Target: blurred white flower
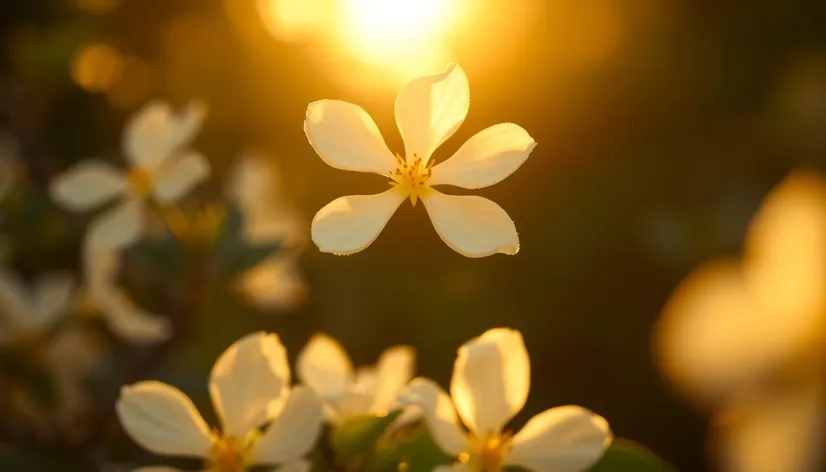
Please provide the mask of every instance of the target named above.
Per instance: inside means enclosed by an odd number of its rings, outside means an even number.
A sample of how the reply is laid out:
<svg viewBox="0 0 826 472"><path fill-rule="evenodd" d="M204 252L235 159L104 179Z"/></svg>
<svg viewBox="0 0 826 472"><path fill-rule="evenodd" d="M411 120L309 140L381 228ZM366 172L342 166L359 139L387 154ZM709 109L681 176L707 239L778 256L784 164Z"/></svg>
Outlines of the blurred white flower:
<svg viewBox="0 0 826 472"><path fill-rule="evenodd" d="M485 257L496 253L515 254L519 248L519 240L514 223L502 208L490 200L476 196L451 196L436 191L432 186L449 185L471 189L486 187L501 181L522 165L537 144L524 129L513 123L503 123L492 126L471 137L452 157L437 165L431 159L432 153L456 131L465 119L469 108L469 83L461 67L452 63L444 72L415 78L401 89L395 103L395 118L405 145L406 157L394 156L387 147L376 124L364 109L354 104L335 100L322 100L311 103L307 108L304 130L313 148L328 165L343 170L377 173L390 179L391 188L381 194L349 196L338 198L320 210L312 222L312 239L322 252L344 255L356 253L368 247L378 236L401 203L408 197L413 205L421 198L438 235L450 247L466 257Z"/></svg>
<svg viewBox="0 0 826 472"><path fill-rule="evenodd" d="M397 397L413 377L415 358L415 351L409 346L396 346L388 349L382 353L376 365L355 370L351 361L343 347L333 339L323 334L316 334L299 354L296 363L297 370L300 381L314 390L324 399L326 416L331 423L338 424L362 415L384 415L398 406Z"/></svg>
<svg viewBox="0 0 826 472"><path fill-rule="evenodd" d="M9 269L0 267L0 325L0 345L41 335L53 326L69 313L73 307L75 294L75 285L73 277L69 274L50 274L38 277L31 288L13 272Z"/></svg>
<svg viewBox="0 0 826 472"><path fill-rule="evenodd" d="M281 242L283 246L279 252L248 271L240 278L239 288L250 303L261 309L280 311L293 309L303 302L308 290L299 270L297 259L307 241L304 222L297 212L284 202L280 190L278 168L255 153L242 156L230 177L227 192L229 197L243 212L245 220L245 235L248 242L254 244Z"/></svg>
<svg viewBox="0 0 826 472"><path fill-rule="evenodd" d="M309 466L302 458L313 448L320 432L323 419L322 402L312 390L301 386L291 389L289 368L285 350L276 334L255 333L242 338L227 349L215 363L210 378L209 389L213 404L221 423L221 430L210 430L190 399L180 390L160 382L146 381L123 387L116 406L122 426L137 444L157 455L204 458L206 469L213 472L241 472L251 465L277 465L288 470L308 470ZM262 433L261 428L268 423L268 427Z"/></svg>
<svg viewBox="0 0 826 472"><path fill-rule="evenodd" d="M101 160L92 159L81 162L66 172L54 178L50 187L52 198L66 209L73 211L88 211L117 199L117 204L98 217L89 229L88 238L96 245L124 247L136 241L143 232L147 198L151 196L160 204L171 204L184 197L198 184L207 178L210 171L209 164L201 154L187 148L199 129L205 110L201 103L192 103L176 116L168 103L152 102L139 111L126 126L124 136L124 151L131 170L125 172Z"/></svg>
<svg viewBox="0 0 826 472"><path fill-rule="evenodd" d="M600 459L614 437L605 419L581 407L566 406L549 409L535 416L515 435L503 430L507 423L523 408L529 391L530 381L529 359L521 333L512 329L499 328L491 330L463 345L457 353L449 395L430 379L416 378L403 395L404 401L419 405L422 409L434 440L439 447L459 461L452 466L441 466L434 470L446 472L452 470L484 472L500 470L504 466L515 466L538 472L574 472L586 470ZM468 428L468 433L461 428L459 419Z"/></svg>
<svg viewBox="0 0 826 472"><path fill-rule="evenodd" d="M715 261L702 266L689 276L670 298L655 331L656 354L664 372L677 388L698 404L715 412L720 431L724 470L736 472L775 472L780 460L787 460L780 469L790 472L814 472L817 468L814 462L819 450L800 438L824 435L812 425L812 413L826 411L826 396L823 392L826 381L826 352L823 348L826 337L826 220L826 180L816 173L798 171L789 176L769 193L753 220L745 242L744 259Z"/></svg>
<svg viewBox="0 0 826 472"><path fill-rule="evenodd" d="M126 289L118 285L118 278L122 256L118 249L101 247L87 244L84 250L84 269L87 285L85 289L84 309L99 314L114 334L126 342L135 343L155 343L165 341L172 333L172 325L166 317L146 311L134 303Z"/></svg>

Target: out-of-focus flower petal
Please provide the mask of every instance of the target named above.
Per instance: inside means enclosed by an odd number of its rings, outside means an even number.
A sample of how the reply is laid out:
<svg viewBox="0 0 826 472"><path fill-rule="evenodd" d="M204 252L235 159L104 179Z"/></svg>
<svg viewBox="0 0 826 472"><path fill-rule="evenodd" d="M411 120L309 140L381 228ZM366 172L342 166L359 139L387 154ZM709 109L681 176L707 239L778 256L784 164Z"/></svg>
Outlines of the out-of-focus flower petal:
<svg viewBox="0 0 826 472"><path fill-rule="evenodd" d="M279 414L289 393L290 372L285 349L276 334L259 332L247 335L229 347L216 362L212 370L209 387L211 396L217 413L222 422L224 435L244 438L252 430L259 427Z"/></svg>
<svg viewBox="0 0 826 472"><path fill-rule="evenodd" d="M378 361L376 369L377 377L372 409L375 413L382 414L394 407L398 396L411 380L414 374L415 365L415 350L408 346L395 346L384 351Z"/></svg>
<svg viewBox="0 0 826 472"><path fill-rule="evenodd" d="M373 243L406 196L394 187L380 194L370 195L347 196L339 198L322 208L314 217L311 228L311 238L321 251L341 255L348 255L361 251Z"/></svg>
<svg viewBox="0 0 826 472"><path fill-rule="evenodd" d="M310 472L312 465L309 461L305 460L295 460L278 466L274 468L269 472Z"/></svg>
<svg viewBox="0 0 826 472"><path fill-rule="evenodd" d="M451 394L457 410L465 425L480 437L490 434L498 434L506 423L523 408L530 388L530 363L521 333L513 329L498 328L487 331L479 337L467 342L459 349L453 372L451 384Z"/></svg>
<svg viewBox="0 0 826 472"><path fill-rule="evenodd" d="M354 380L353 366L349 357L343 347L331 337L321 334L315 334L299 354L296 363L299 380L319 394L323 399L333 399L343 394L348 387L353 384Z"/></svg>
<svg viewBox="0 0 826 472"><path fill-rule="evenodd" d="M76 283L73 275L66 273L60 274L49 274L42 276L36 280L34 288L34 311L38 319L33 321L39 325L44 327L52 324L69 312L73 306L76 293Z"/></svg>
<svg viewBox="0 0 826 472"><path fill-rule="evenodd" d="M738 403L733 403L731 407L720 414L716 422L720 429L713 434L720 440L719 446L721 470L733 472L764 472L787 471L813 472L823 469L822 447L826 432L822 419L826 409L826 396L820 387L814 385L802 387L790 392L765 395Z"/></svg>
<svg viewBox="0 0 826 472"><path fill-rule="evenodd" d="M514 223L503 209L497 204L487 199L476 196L460 196L446 195L431 189L420 196L425 206L436 231L444 242L455 251L467 257L475 258L488 256L498 253L513 255L519 251L519 240Z"/></svg>
<svg viewBox="0 0 826 472"><path fill-rule="evenodd" d="M205 180L210 175L210 167L209 163L202 154L196 151L190 151L183 155L167 160L155 175L154 195L157 201L163 204L174 203L192 191L194 187Z"/></svg>
<svg viewBox="0 0 826 472"><path fill-rule="evenodd" d="M91 223L86 236L88 245L98 247L104 247L121 248L129 246L138 240L142 234L144 213L144 202L139 199L127 198L113 208L100 215Z"/></svg>
<svg viewBox="0 0 826 472"><path fill-rule="evenodd" d="M469 108L469 86L467 77L461 67L456 64L450 64L445 71L437 74L423 76L412 80L403 87L396 98L395 107L395 118L405 145L407 163L412 163L416 155L426 164L433 152L459 128L467 115Z"/></svg>
<svg viewBox="0 0 826 472"><path fill-rule="evenodd" d="M191 103L176 115L168 103L155 101L147 104L132 117L125 127L124 136L125 151L132 164L147 170L155 170L168 158L172 156L175 152L182 149L192 141L200 128L203 119L206 113L206 106L202 102L196 101Z"/></svg>
<svg viewBox="0 0 826 472"><path fill-rule="evenodd" d="M296 308L305 300L308 289L299 272L295 258L286 256L277 255L262 262L245 273L240 280L241 290L249 302L260 309L265 310L284 311Z"/></svg>
<svg viewBox="0 0 826 472"><path fill-rule="evenodd" d="M433 167L429 185L453 185L470 189L482 188L498 183L510 175L524 163L537 143L522 127L512 123L501 123L483 130L472 137L449 159Z"/></svg>
<svg viewBox="0 0 826 472"><path fill-rule="evenodd" d="M466 450L468 443L468 438L460 426L456 411L450 398L445 391L429 379L417 378L412 381L402 395L402 403L409 405L417 405L425 418L434 441L442 450L452 456L457 456Z"/></svg>
<svg viewBox="0 0 826 472"><path fill-rule="evenodd" d="M518 466L536 472L577 472L586 470L599 460L612 441L613 436L605 419L583 408L576 406L565 406L547 410L532 418L513 439L512 446L504 461L506 465Z"/></svg>
<svg viewBox="0 0 826 472"><path fill-rule="evenodd" d="M396 168L396 159L387 147L377 126L367 112L357 105L339 100L319 100L308 105L304 127L305 133L310 143L322 160L332 167L343 170L378 173L384 175L388 174Z"/></svg>
<svg viewBox="0 0 826 472"><path fill-rule="evenodd" d="M123 387L116 405L117 413L124 429L135 442L151 452L162 455L194 457L205 457L211 445L211 439L208 427L197 411L191 400L180 390L159 382L147 381Z"/></svg>
<svg viewBox="0 0 826 472"><path fill-rule="evenodd" d="M102 161L90 159L82 162L54 178L50 183L50 194L53 200L66 209L73 211L83 211L98 207L125 193L128 187L124 172Z"/></svg>
<svg viewBox="0 0 826 472"><path fill-rule="evenodd" d="M281 464L299 460L313 449L320 433L323 420L323 403L316 393L304 386L297 386L292 391L281 413L271 424L255 444L251 452L251 464Z"/></svg>

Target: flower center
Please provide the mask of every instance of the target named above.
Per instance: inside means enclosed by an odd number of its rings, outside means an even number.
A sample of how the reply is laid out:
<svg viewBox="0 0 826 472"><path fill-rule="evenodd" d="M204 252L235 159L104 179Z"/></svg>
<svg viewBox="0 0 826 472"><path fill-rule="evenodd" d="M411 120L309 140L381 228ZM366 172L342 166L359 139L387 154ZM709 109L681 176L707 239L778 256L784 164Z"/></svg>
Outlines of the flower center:
<svg viewBox="0 0 826 472"><path fill-rule="evenodd" d="M468 465L471 470L478 472L500 472L503 461L509 450L511 445L511 433L507 432L500 435L491 435L481 438L471 438L469 450L459 455L460 462Z"/></svg>
<svg viewBox="0 0 826 472"><path fill-rule="evenodd" d="M129 185L134 193L138 196L143 197L149 194L153 186L153 180L151 174L145 170L137 167L130 170L127 178Z"/></svg>
<svg viewBox="0 0 826 472"><path fill-rule="evenodd" d="M205 469L215 472L244 472L249 458L249 447L237 438L232 436L226 437L216 436L210 449L205 464Z"/></svg>
<svg viewBox="0 0 826 472"><path fill-rule="evenodd" d="M394 186L405 192L410 198L412 205L416 205L418 197L429 188L427 183L431 175L432 167L435 161L431 160L426 164L423 164L422 159L414 153L414 161L409 165L400 155L396 154L397 162L397 168L389 177L391 178L390 185Z"/></svg>

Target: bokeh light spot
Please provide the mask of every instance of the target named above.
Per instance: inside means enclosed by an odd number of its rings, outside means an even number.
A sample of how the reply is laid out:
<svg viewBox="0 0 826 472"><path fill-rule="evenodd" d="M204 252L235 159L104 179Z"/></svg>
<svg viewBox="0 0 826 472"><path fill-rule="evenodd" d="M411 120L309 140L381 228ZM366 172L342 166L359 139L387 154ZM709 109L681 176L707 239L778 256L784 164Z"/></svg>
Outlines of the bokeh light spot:
<svg viewBox="0 0 826 472"><path fill-rule="evenodd" d="M71 74L74 81L85 90L92 92L104 92L108 90L120 80L123 69L123 58L119 51L111 45L99 43L92 43L81 47L74 57L71 64Z"/></svg>

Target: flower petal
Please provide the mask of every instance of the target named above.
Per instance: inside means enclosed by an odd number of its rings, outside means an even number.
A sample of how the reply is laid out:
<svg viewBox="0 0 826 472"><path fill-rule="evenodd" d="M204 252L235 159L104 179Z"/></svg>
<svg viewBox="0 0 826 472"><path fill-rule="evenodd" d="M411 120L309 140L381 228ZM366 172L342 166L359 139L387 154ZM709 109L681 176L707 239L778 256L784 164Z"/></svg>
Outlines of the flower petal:
<svg viewBox="0 0 826 472"><path fill-rule="evenodd" d="M289 393L290 373L285 349L276 334L267 334L260 332L245 336L227 349L216 362L210 376L209 390L217 413L222 422L224 435L228 435L243 438L252 430L261 426L280 412Z"/></svg>
<svg viewBox="0 0 826 472"><path fill-rule="evenodd" d="M298 460L294 461L288 462L272 469L270 472L310 472L312 465L309 461L305 460Z"/></svg>
<svg viewBox="0 0 826 472"><path fill-rule="evenodd" d="M583 408L576 406L565 406L547 410L533 417L513 439L512 447L505 459L505 465L519 466L537 472L577 472L586 470L600 459L614 438L605 419Z"/></svg>
<svg viewBox="0 0 826 472"><path fill-rule="evenodd" d="M143 230L144 203L141 199L127 198L113 208L100 215L91 223L86 236L88 245L96 247L124 248L137 241L140 237Z"/></svg>
<svg viewBox="0 0 826 472"><path fill-rule="evenodd" d="M714 434L719 436L721 458L720 470L736 472L812 471L823 470L824 460L822 446L826 429L822 420L826 404L824 393L820 387L803 386L792 392L774 393L733 405L739 412L724 411L717 421L719 429Z"/></svg>
<svg viewBox="0 0 826 472"><path fill-rule="evenodd" d="M453 185L470 189L482 188L498 183L510 175L522 165L535 147L536 143L526 130L513 123L501 123L483 130L472 137L449 159L433 167L429 185Z"/></svg>
<svg viewBox="0 0 826 472"><path fill-rule="evenodd" d="M53 200L63 207L71 211L83 211L98 207L126 192L128 185L123 171L99 160L86 160L57 176L50 182L49 191Z"/></svg>
<svg viewBox="0 0 826 472"><path fill-rule="evenodd" d="M278 255L266 260L246 272L240 279L241 290L248 301L255 306L263 310L284 311L296 308L306 299L308 288L301 276L295 258Z"/></svg>
<svg viewBox="0 0 826 472"><path fill-rule="evenodd" d="M370 245L378 236L406 196L396 188L392 188L380 194L349 196L339 198L324 207L315 215L311 227L311 236L320 251L340 255L348 255L361 251Z"/></svg>
<svg viewBox="0 0 826 472"><path fill-rule="evenodd" d="M385 175L393 171L397 166L395 157L388 148L376 124L366 111L355 104L336 100L321 100L309 104L307 109L304 130L309 142L324 162L337 169L364 172L373 172Z"/></svg>
<svg viewBox="0 0 826 472"><path fill-rule="evenodd" d="M370 414L373 401L373 394L366 392L348 390L341 395L330 401L325 404L328 420L333 424L340 424L350 419Z"/></svg>
<svg viewBox="0 0 826 472"><path fill-rule="evenodd" d="M353 367L350 359L343 347L331 337L323 334L315 334L297 356L296 365L299 380L319 394L323 398L327 400L341 396L354 381Z"/></svg>
<svg viewBox="0 0 826 472"><path fill-rule="evenodd" d="M415 154L425 163L429 160L433 152L457 130L467 115L469 108L469 87L468 80L462 68L456 64L450 64L444 72L419 77L406 84L398 94L395 104L395 118L405 145L407 163L412 163Z"/></svg>
<svg viewBox="0 0 826 472"><path fill-rule="evenodd" d="M34 302L32 301L30 292L21 278L13 271L0 267L0 316L4 328L0 332L0 339L8 340L18 336L21 330L28 330L31 323Z"/></svg>
<svg viewBox="0 0 826 472"><path fill-rule="evenodd" d="M162 204L174 203L189 193L197 185L207 178L211 172L209 163L202 154L196 151L190 151L185 154L165 162L155 175L155 185L153 189L155 199Z"/></svg>
<svg viewBox="0 0 826 472"><path fill-rule="evenodd" d="M123 428L137 444L155 454L194 457L205 457L211 445L209 429L190 399L177 388L156 381L146 381L122 387L120 396L116 404L116 409Z"/></svg>
<svg viewBox="0 0 826 472"><path fill-rule="evenodd" d="M453 403L447 393L431 380L423 378L415 378L401 396L402 403L409 405L416 405L420 407L425 418L434 441L440 448L448 454L455 457L465 451L468 445L468 438L461 428Z"/></svg>
<svg viewBox="0 0 826 472"><path fill-rule="evenodd" d="M519 251L519 240L514 223L503 209L497 204L487 199L476 196L458 196L446 195L431 189L420 196L426 208L434 227L442 240L455 251L467 257L475 258L489 256L496 253L513 255Z"/></svg>
<svg viewBox="0 0 826 472"><path fill-rule="evenodd" d="M451 384L451 394L458 413L467 427L481 437L490 434L498 434L506 423L523 408L530 388L530 363L521 333L513 329L498 328L487 331L479 337L466 343L459 349L454 368Z"/></svg>
<svg viewBox="0 0 826 472"><path fill-rule="evenodd" d="M300 459L313 449L321 431L323 420L323 405L321 399L309 388L302 386L297 386L292 391L281 413L271 424L255 444L251 452L252 457L251 464L282 464Z"/></svg>
<svg viewBox="0 0 826 472"><path fill-rule="evenodd" d="M104 320L111 331L118 337L127 342L135 344L152 344L166 341L172 335L173 327L169 319L163 316L149 312L136 305L125 290L117 287L109 287L106 292L92 291L92 299L99 309Z"/></svg>
<svg viewBox="0 0 826 472"><path fill-rule="evenodd" d="M395 346L384 351L379 358L377 365L377 380L373 402L371 409L378 414L382 414L394 407L398 396L411 380L414 374L415 350L408 346Z"/></svg>
<svg viewBox="0 0 826 472"><path fill-rule="evenodd" d="M200 128L203 119L206 113L206 106L201 102L192 102L176 115L169 103L154 101L147 104L132 117L126 125L124 139L125 151L132 165L148 170L155 170L176 151L188 145L194 138Z"/></svg>
<svg viewBox="0 0 826 472"><path fill-rule="evenodd" d="M60 274L51 274L40 277L36 282L34 288L34 312L37 316L37 324L42 327L50 325L65 315L72 309L75 297L76 287L74 278L71 274L64 273Z"/></svg>
<svg viewBox="0 0 826 472"><path fill-rule="evenodd" d="M654 332L659 364L675 386L701 404L712 406L731 393L761 381L767 373L789 360L800 340L800 335L809 325L800 323L797 318L766 312L749 288L739 264L735 261L722 260L706 264L694 271L675 291L666 304Z"/></svg>

